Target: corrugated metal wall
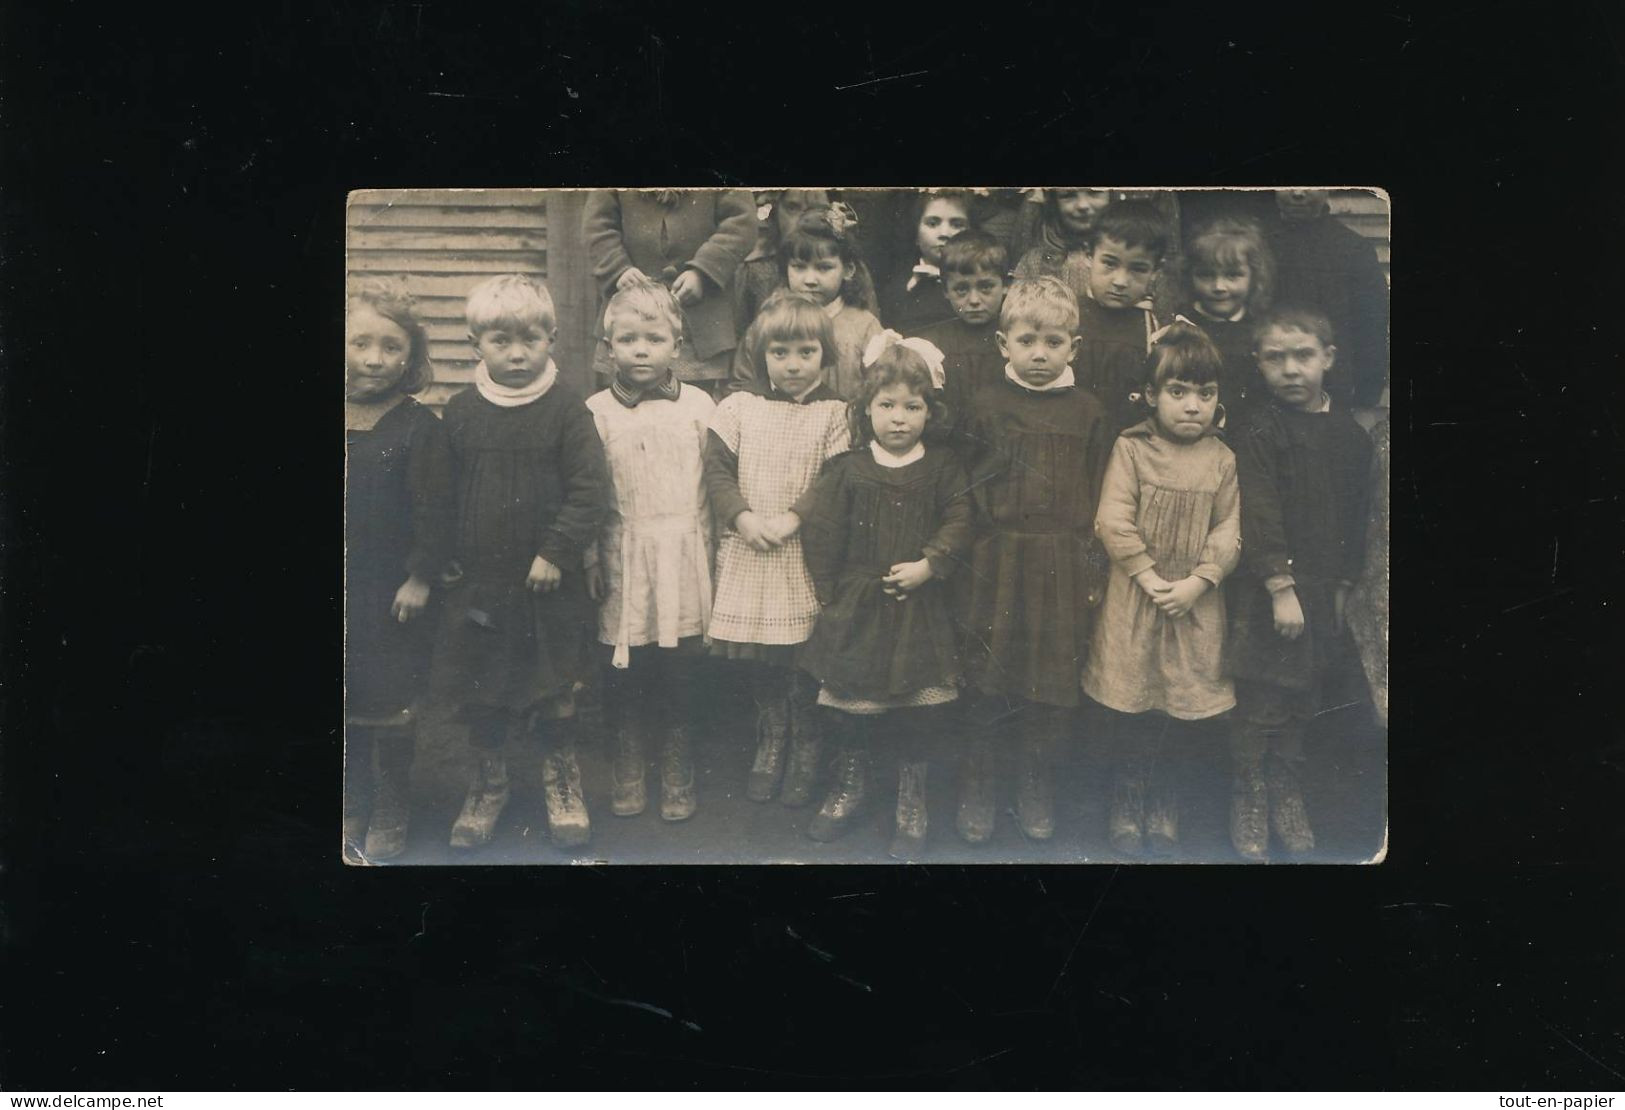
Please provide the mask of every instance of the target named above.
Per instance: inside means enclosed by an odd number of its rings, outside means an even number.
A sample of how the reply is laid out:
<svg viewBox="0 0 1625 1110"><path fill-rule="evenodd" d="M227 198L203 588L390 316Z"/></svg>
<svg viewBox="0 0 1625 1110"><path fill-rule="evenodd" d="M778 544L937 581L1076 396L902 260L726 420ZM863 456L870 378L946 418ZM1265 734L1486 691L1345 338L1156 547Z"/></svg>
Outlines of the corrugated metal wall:
<svg viewBox="0 0 1625 1110"><path fill-rule="evenodd" d="M435 382L421 398L436 409L470 382L475 361L462 310L469 290L494 273L523 272L546 278L559 316L559 333L553 353L563 376L584 391L590 389L592 326L597 301L578 228L586 191L524 189L444 190L362 190L351 194L347 215L348 270L351 274L374 273L400 277L416 298L430 336ZM1362 190L1334 191L1330 202L1337 217L1373 242L1386 273L1389 260L1389 213L1382 197Z"/></svg>

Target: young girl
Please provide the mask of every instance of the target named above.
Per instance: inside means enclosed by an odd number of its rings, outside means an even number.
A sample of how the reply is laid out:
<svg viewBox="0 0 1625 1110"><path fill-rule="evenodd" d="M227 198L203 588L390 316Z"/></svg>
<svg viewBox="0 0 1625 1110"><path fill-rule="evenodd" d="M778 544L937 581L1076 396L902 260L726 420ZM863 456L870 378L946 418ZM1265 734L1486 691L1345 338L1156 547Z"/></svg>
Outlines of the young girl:
<svg viewBox="0 0 1625 1110"><path fill-rule="evenodd" d="M1185 249L1184 298L1192 318L1218 348L1224 363L1226 425L1233 430L1240 428L1257 405L1267 402L1268 392L1253 356L1252 330L1257 316L1271 307L1276 266L1259 226L1249 219L1232 216L1215 219L1197 232Z"/></svg>
<svg viewBox="0 0 1625 1110"><path fill-rule="evenodd" d="M738 271L734 286L736 334L743 335L768 297L784 284L783 268L778 259L779 246L803 213L809 208L828 204L828 192L821 189L785 189L781 190L758 190L753 194L757 203L757 241ZM735 367L740 357L736 348Z"/></svg>
<svg viewBox="0 0 1625 1110"><path fill-rule="evenodd" d="M588 410L579 395L558 381L559 372L549 353L557 328L553 302L545 286L525 275L503 275L474 288L465 307L471 340L480 357L472 388L454 396L443 414L455 470L456 517L455 556L462 577L448 589L444 624L435 665L437 688L446 700L460 705L477 758L477 771L450 839L454 847L473 847L489 842L510 793L504 750L507 741L539 731L552 743L543 765L549 833L561 847L583 844L591 833L576 758L575 683L588 677L583 661L592 610L582 579L583 552L600 530L608 491L603 448Z"/></svg>
<svg viewBox="0 0 1625 1110"><path fill-rule="evenodd" d="M949 732L946 710L956 698L960 673L944 580L948 578L969 544L968 482L953 453L920 442L928 420L941 418L942 353L927 341L887 332L877 335L864 354L865 384L849 409L853 449L832 463L820 479L804 534L807 566L823 610L803 658L803 667L823 684L817 702L829 710L830 731L840 738L836 782L808 829L813 840L830 841L841 834L861 807L867 792L869 756L879 717L894 710L900 762L893 857L910 860L923 848L927 829L926 776L930 746Z"/></svg>
<svg viewBox="0 0 1625 1110"><path fill-rule="evenodd" d="M346 637L345 856L352 861L390 859L404 850L409 816L409 776L414 747L414 709L424 691L429 665L431 621L423 614L447 557L449 468L446 438L439 419L408 396L431 382L427 336L405 291L375 278L361 284L349 295L346 319Z"/></svg>
<svg viewBox="0 0 1625 1110"><path fill-rule="evenodd" d="M737 271L756 240L756 205L746 190L663 190L591 190L583 212L582 234L599 288L606 301L615 291L647 278L667 286L684 308L688 321L688 343L676 369L680 379L715 386L728 377L736 340L732 291ZM593 369L606 377L613 376L613 365L601 344Z"/></svg>
<svg viewBox="0 0 1625 1110"><path fill-rule="evenodd" d="M865 302L864 265L855 235L855 219L845 206L823 206L805 211L782 238L778 251L781 276L787 289L813 297L831 318L837 357L824 384L843 400L851 400L859 393L863 351L882 328ZM746 343L737 348L732 388L760 387L757 353Z"/></svg>
<svg viewBox="0 0 1625 1110"><path fill-rule="evenodd" d="M823 382L835 363L835 338L830 318L813 298L785 291L771 297L746 336L766 386L729 395L716 409L706 451L706 484L720 533L711 624L712 653L747 664L758 713L757 748L746 792L753 801L769 800L784 780L783 802L797 806L810 800L817 768L818 737L812 711L816 684L794 666L799 647L810 637L819 608L802 554L801 526L808 516L812 488L823 462L847 449L845 406Z"/></svg>
<svg viewBox="0 0 1625 1110"><path fill-rule="evenodd" d="M1111 192L1105 189L1065 188L1043 190L1042 217L1035 242L1021 255L1014 271L1015 279L1031 279L1043 276L1056 277L1081 297L1086 295L1089 266L1090 237L1099 216L1111 204Z"/></svg>
<svg viewBox="0 0 1625 1110"><path fill-rule="evenodd" d="M681 310L671 293L651 282L618 291L606 308L603 326L617 374L610 387L587 400L607 456L613 501L597 544L588 549L586 576L589 596L599 603L599 641L610 649L604 670L604 715L616 739L611 810L620 817L640 814L646 806L644 734L662 732L661 817L672 822L691 817L696 806L689 738L695 659L700 654L710 613L712 530L703 474L703 450L715 405L702 390L677 382L672 369L684 336Z"/></svg>
<svg viewBox="0 0 1625 1110"><path fill-rule="evenodd" d="M1083 679L1084 693L1113 712L1117 765L1109 821L1110 842L1119 853L1138 854L1144 834L1157 851L1171 850L1178 840L1178 808L1172 780L1160 758L1173 722L1210 719L1235 705L1233 685L1220 671L1226 612L1220 584L1239 562L1240 506L1234 454L1216 437L1219 390L1224 370L1219 351L1200 329L1182 318L1156 335L1146 365L1145 397L1152 415L1118 437L1103 481L1095 526L1113 564Z"/></svg>
<svg viewBox="0 0 1625 1110"><path fill-rule="evenodd" d="M917 203L913 225L918 261L910 271L894 275L880 290L880 318L887 327L912 336L924 328L955 318L940 277L941 249L954 236L970 227L971 196L965 190L938 190L922 193Z"/></svg>
<svg viewBox="0 0 1625 1110"><path fill-rule="evenodd" d="M1052 765L1080 696L1080 671L1089 644L1092 580L1089 549L1100 477L1110 444L1100 403L1077 383L1071 363L1078 349L1078 298L1057 278L1014 282L1002 305L998 344L1006 359L1005 378L977 393L964 426L977 527L961 605L966 629L966 675L980 694L971 712L974 742L965 766L958 828L970 843L984 842L994 829L991 735L1008 727L1019 739L1018 821L1026 837L1041 840L1054 835Z"/></svg>

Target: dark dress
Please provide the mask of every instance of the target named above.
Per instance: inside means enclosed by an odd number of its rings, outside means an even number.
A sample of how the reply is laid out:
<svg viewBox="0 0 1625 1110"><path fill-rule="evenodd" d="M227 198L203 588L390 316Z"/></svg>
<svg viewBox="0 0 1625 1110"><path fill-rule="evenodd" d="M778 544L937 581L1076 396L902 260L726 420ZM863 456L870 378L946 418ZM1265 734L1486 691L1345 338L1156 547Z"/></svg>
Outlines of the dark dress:
<svg viewBox="0 0 1625 1110"><path fill-rule="evenodd" d="M346 432L346 714L351 717L372 718L398 716L426 694L434 625L432 609L403 624L390 614L395 594L409 576L418 575L434 586L448 556L450 469L447 438L438 418L418 403L407 397L382 416L371 430Z"/></svg>
<svg viewBox="0 0 1625 1110"><path fill-rule="evenodd" d="M1001 694L1056 706L1077 706L1092 624L1090 593L1104 581L1105 566L1096 567L1089 557L1099 488L1112 443L1099 402L1087 391L1073 387L1039 393L1004 379L976 395L967 425L967 440L976 446L970 462L976 533L958 607L967 628L964 654L968 678L986 694Z"/></svg>
<svg viewBox="0 0 1625 1110"><path fill-rule="evenodd" d="M1200 313L1193 307L1187 307L1183 314L1209 336L1221 354L1223 366L1220 397L1225 413L1224 433L1232 438L1248 425L1252 413L1270 403L1271 395L1254 358L1252 333L1255 321L1247 315L1238 321L1216 320Z"/></svg>
<svg viewBox="0 0 1625 1110"><path fill-rule="evenodd" d="M469 388L447 404L444 421L450 439L456 496L455 556L463 578L447 591L441 641L435 664L435 688L447 699L468 706L520 710L565 693L589 673L585 657L595 615L585 590L581 555L602 524L610 494L603 448L590 412L578 394L557 383L539 399L516 408L494 405ZM533 561L539 555L562 570L562 582L552 592L536 593L525 585Z"/></svg>
<svg viewBox="0 0 1625 1110"><path fill-rule="evenodd" d="M1106 309L1087 295L1079 298L1081 344L1074 364L1079 384L1098 399L1105 413L1109 436L1113 437L1146 419L1147 409L1139 394L1143 392L1149 335L1157 328L1157 321L1149 310L1133 307L1126 309Z"/></svg>
<svg viewBox="0 0 1625 1110"><path fill-rule="evenodd" d="M1242 511L1242 559L1230 582L1231 637L1227 647L1227 670L1233 677L1307 693L1314 698L1341 692L1340 684L1323 690L1326 680L1353 666L1348 632L1332 633L1336 586L1357 581L1363 566L1368 514L1372 447L1370 439L1345 408L1309 415L1272 403L1256 412L1240 435L1228 437L1236 456ZM1265 582L1280 575L1290 575L1305 616L1305 631L1295 640L1287 640L1274 630L1273 603Z"/></svg>
<svg viewBox="0 0 1625 1110"><path fill-rule="evenodd" d="M1276 303L1284 305L1308 305L1319 309L1330 319L1338 349L1335 369L1327 378L1326 388L1337 398L1366 408L1378 404L1388 373L1388 287L1373 244L1330 214L1329 207L1321 216L1305 221L1288 221L1275 216L1264 227L1277 264Z"/></svg>
<svg viewBox="0 0 1625 1110"><path fill-rule="evenodd" d="M940 276L912 273L910 268L906 268L878 288L879 316L883 327L897 331L906 336L919 335L922 330L957 318L947 296ZM912 290L908 288L908 282L916 275L919 279Z"/></svg>
<svg viewBox="0 0 1625 1110"><path fill-rule="evenodd" d="M803 531L805 560L822 610L800 665L842 698L887 699L957 682L960 676L947 584L969 547L971 514L966 475L953 453L929 447L922 458L903 467L887 468L875 461L868 445L833 459L817 484L813 511ZM895 563L913 561L928 558L935 577L903 602L884 593L881 581Z"/></svg>
<svg viewBox="0 0 1625 1110"><path fill-rule="evenodd" d="M925 329L918 334L940 348L944 355L944 378L943 399L948 409L946 427L933 430L933 439L942 440L950 430L962 427L976 393L983 388L996 384L1002 377L1006 361L999 351L996 339L997 320L981 326L969 325L957 317Z"/></svg>

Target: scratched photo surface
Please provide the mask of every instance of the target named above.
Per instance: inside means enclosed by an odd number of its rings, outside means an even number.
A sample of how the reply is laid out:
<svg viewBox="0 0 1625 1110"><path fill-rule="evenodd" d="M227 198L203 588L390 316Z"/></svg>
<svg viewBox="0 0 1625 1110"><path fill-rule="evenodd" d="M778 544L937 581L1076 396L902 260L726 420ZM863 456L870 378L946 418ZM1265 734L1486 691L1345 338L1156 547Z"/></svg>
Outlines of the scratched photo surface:
<svg viewBox="0 0 1625 1110"><path fill-rule="evenodd" d="M346 220L344 861L356 865L636 863L1378 863L1387 854L1388 348L1390 197L1375 187L807 189L374 189L349 194Z"/></svg>

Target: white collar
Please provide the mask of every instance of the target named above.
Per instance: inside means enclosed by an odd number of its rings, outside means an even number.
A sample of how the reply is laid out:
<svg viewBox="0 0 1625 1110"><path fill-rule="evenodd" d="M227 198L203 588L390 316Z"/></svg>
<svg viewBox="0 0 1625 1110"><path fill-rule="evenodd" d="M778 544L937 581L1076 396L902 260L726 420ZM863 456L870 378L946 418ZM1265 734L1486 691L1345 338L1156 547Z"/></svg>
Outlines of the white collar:
<svg viewBox="0 0 1625 1110"><path fill-rule="evenodd" d="M830 302L823 306L823 311L828 318L833 319L844 309L845 305L843 297L839 294Z"/></svg>
<svg viewBox="0 0 1625 1110"><path fill-rule="evenodd" d="M534 402L546 394L556 381L558 374L556 363L550 358L544 371L529 385L516 388L501 385L494 380L483 360L475 367L474 385L482 398L501 407L518 407Z"/></svg>
<svg viewBox="0 0 1625 1110"><path fill-rule="evenodd" d="M1021 378L1013 368L1010 362L1006 362L1005 373L1006 378L1026 390L1033 392L1047 392L1072 387L1075 383L1075 375L1072 367L1069 363L1062 374L1048 384L1041 386L1031 385Z"/></svg>
<svg viewBox="0 0 1625 1110"><path fill-rule="evenodd" d="M1246 316L1247 308L1245 304L1232 315L1225 317L1216 316L1206 311L1198 302L1191 305L1197 314L1209 320L1220 322L1239 322Z"/></svg>
<svg viewBox="0 0 1625 1110"><path fill-rule="evenodd" d="M925 453L925 446L923 440L916 442L913 447L902 455L896 455L886 450L876 441L871 441L869 445L871 453L876 463L885 468L900 468L922 459Z"/></svg>
<svg viewBox="0 0 1625 1110"><path fill-rule="evenodd" d="M940 267L927 262L922 258L913 268L906 286L906 291L912 291L920 282L923 276L940 279Z"/></svg>
<svg viewBox="0 0 1625 1110"><path fill-rule="evenodd" d="M1321 401L1315 408L1309 411L1315 413L1325 413L1331 411L1332 403L1332 399L1330 394L1323 390L1321 396Z"/></svg>

